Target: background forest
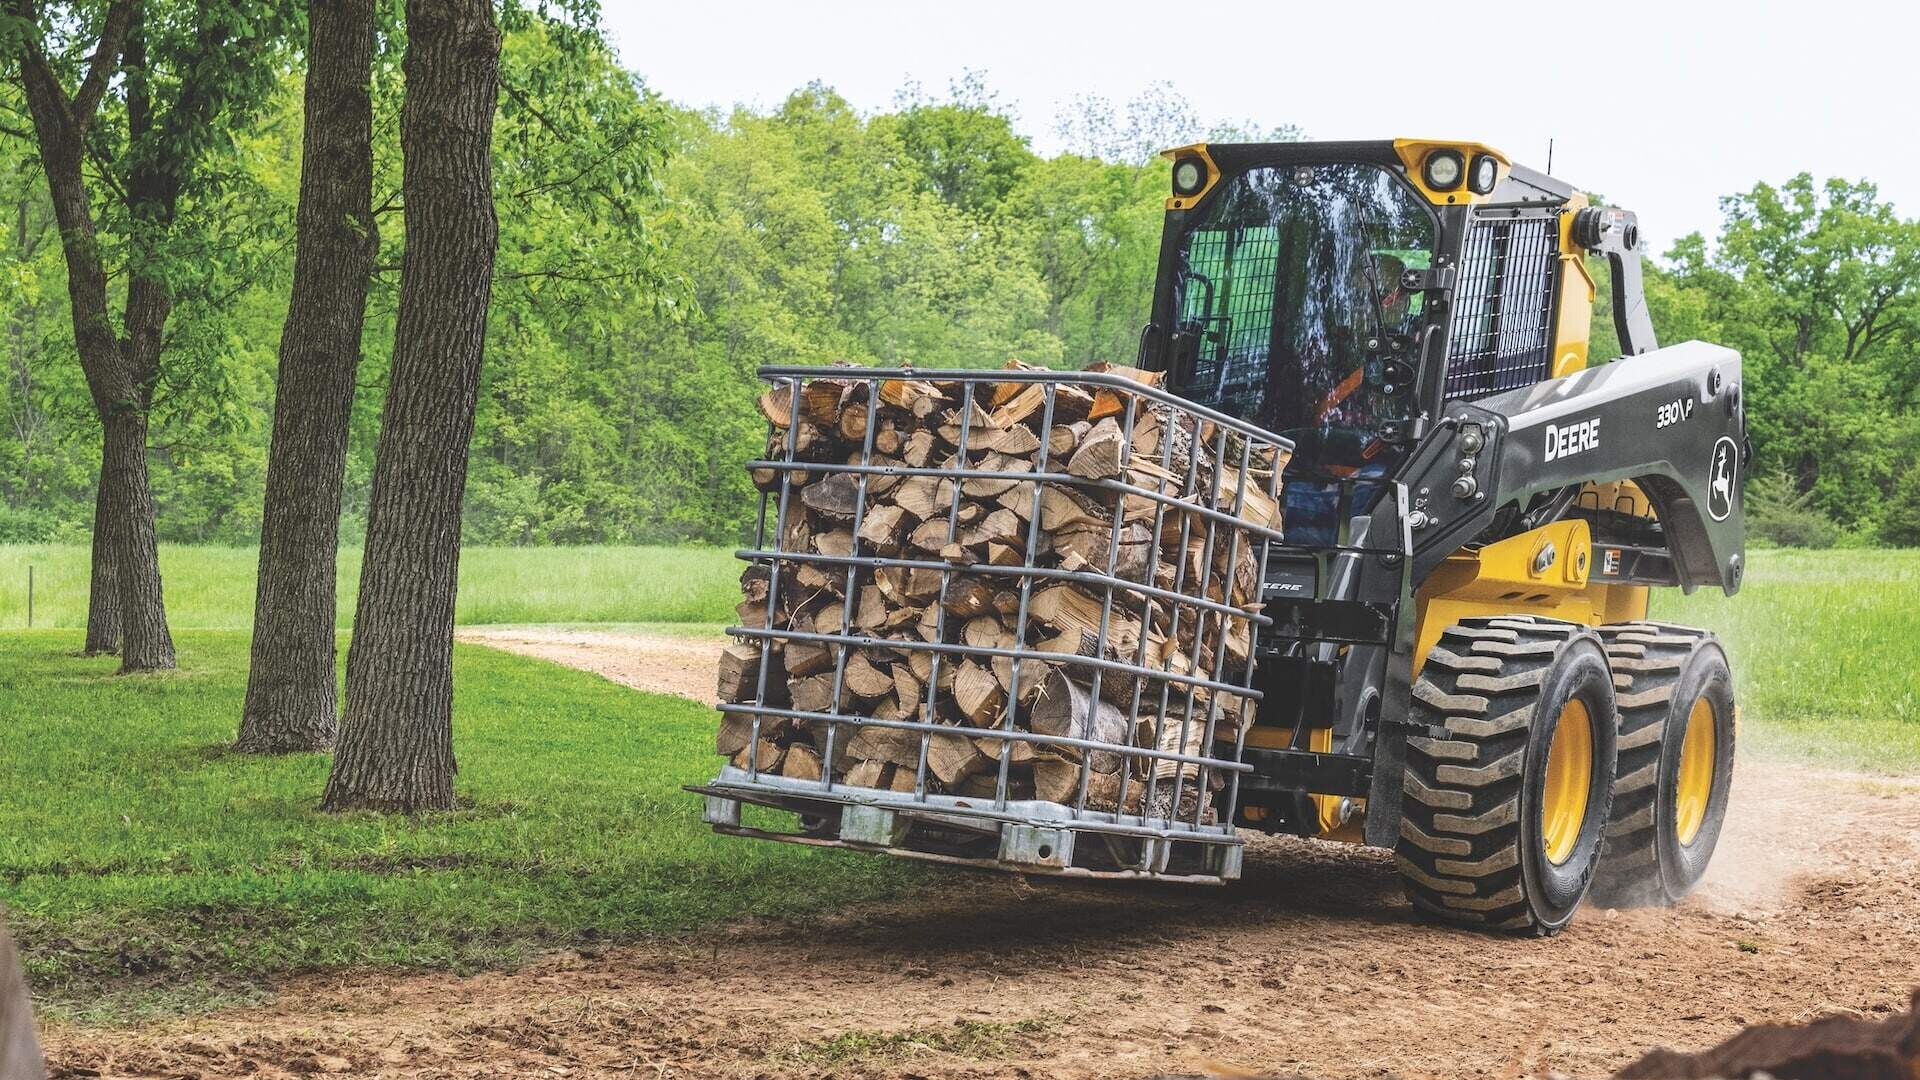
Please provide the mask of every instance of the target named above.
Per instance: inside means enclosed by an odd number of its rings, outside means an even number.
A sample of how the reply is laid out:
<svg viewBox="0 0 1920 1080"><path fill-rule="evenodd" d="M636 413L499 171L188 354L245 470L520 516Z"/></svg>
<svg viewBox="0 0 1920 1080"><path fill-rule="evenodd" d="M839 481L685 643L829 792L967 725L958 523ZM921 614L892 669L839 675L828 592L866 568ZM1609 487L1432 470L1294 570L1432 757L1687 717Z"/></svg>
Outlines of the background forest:
<svg viewBox="0 0 1920 1080"><path fill-rule="evenodd" d="M691 112L655 97L596 40L562 39L535 20L507 34L494 150L501 242L464 529L468 544L734 543L750 525L754 502L739 464L760 437L754 369L761 364L851 361L936 367L1129 360L1146 313L1167 177L1155 150L1203 138L1290 138L1298 131L1203 123L1168 89L1124 105L1083 99L1059 131L1067 153L1039 157L980 78L936 96L909 87L889 112L862 116L825 85L804 86L773 111ZM1649 270L1648 294L1662 340L1713 339L1745 353L1756 453L1749 525L1757 536L1785 544L1920 544L1920 225L1879 200L1871 183L1797 176L1726 197L1720 235L1684 237ZM264 109L211 153L210 180L189 194L173 258L178 295L153 412L153 477L162 542L253 544L259 529L279 337L291 280L302 119L297 57ZM75 355L58 231L17 89L0 90L0 542L87 541L99 461L99 427ZM398 44L376 58L375 203L384 238L367 323L345 491L344 543L361 538L399 281ZM1595 356L1613 356L1605 306L1596 319Z"/></svg>

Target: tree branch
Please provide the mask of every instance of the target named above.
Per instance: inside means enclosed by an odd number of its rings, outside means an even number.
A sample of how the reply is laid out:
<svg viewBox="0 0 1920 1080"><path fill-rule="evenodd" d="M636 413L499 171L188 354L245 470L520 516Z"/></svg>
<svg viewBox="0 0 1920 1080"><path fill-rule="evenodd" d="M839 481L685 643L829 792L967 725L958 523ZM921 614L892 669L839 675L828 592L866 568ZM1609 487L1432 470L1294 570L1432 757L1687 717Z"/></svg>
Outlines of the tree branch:
<svg viewBox="0 0 1920 1080"><path fill-rule="evenodd" d="M72 101L70 109L79 128L84 131L90 123L109 84L136 10L137 0L115 0L106 14L99 42L89 62L88 70Z"/></svg>

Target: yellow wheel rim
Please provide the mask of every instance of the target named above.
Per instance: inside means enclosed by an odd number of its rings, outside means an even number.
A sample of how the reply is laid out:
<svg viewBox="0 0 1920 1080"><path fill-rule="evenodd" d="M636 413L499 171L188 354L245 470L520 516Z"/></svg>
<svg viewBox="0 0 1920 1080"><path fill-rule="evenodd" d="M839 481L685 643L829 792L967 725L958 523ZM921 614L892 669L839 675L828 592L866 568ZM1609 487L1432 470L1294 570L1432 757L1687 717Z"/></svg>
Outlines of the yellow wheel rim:
<svg viewBox="0 0 1920 1080"><path fill-rule="evenodd" d="M1690 711L1682 743L1676 788L1676 832L1680 844L1689 845L1696 839L1705 820L1714 777L1715 739L1715 719L1710 701L1702 697L1695 701Z"/></svg>
<svg viewBox="0 0 1920 1080"><path fill-rule="evenodd" d="M1548 755L1541 814L1541 833L1546 855L1551 863L1562 866L1570 857L1582 831L1591 794L1594 757L1594 739L1589 711L1580 700L1567 701L1559 717Z"/></svg>

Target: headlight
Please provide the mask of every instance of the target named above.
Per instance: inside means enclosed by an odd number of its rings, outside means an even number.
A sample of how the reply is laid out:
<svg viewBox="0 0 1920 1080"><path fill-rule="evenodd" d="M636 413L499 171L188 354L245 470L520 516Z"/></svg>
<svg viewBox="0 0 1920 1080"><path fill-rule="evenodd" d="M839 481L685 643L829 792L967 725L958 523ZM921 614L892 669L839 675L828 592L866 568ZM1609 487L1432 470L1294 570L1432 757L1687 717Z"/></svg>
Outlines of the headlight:
<svg viewBox="0 0 1920 1080"><path fill-rule="evenodd" d="M1437 150L1428 155L1423 166L1423 174L1426 185L1434 191L1448 191L1459 187L1464 171L1464 163L1460 153L1450 150Z"/></svg>
<svg viewBox="0 0 1920 1080"><path fill-rule="evenodd" d="M1469 175L1469 189L1475 193L1483 195L1490 194L1496 185L1498 177L1498 162L1490 155L1483 154L1474 157Z"/></svg>
<svg viewBox="0 0 1920 1080"><path fill-rule="evenodd" d="M1172 185L1174 194L1183 197L1191 197L1198 194L1205 186L1207 178L1207 170L1198 158L1182 158L1175 163L1172 176Z"/></svg>

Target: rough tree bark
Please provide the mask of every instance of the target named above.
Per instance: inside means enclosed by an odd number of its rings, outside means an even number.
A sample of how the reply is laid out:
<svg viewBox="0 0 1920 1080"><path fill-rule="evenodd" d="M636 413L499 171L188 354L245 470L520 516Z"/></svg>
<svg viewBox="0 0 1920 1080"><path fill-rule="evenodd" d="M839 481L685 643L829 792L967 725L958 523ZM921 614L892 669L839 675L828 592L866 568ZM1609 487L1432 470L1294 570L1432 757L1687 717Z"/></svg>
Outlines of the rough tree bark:
<svg viewBox="0 0 1920 1080"><path fill-rule="evenodd" d="M296 263L289 310L283 327L277 394L266 485L249 683L236 748L248 753L282 753L331 749L337 730L335 655L336 559L341 492L370 276L379 244L371 207L371 68L374 39L374 0L313 0L309 5L309 43Z"/></svg>
<svg viewBox="0 0 1920 1080"><path fill-rule="evenodd" d="M118 651L120 637L117 563L112 544L111 528L113 500L109 496L104 468L97 485L93 526L88 616L84 652L89 656L111 654Z"/></svg>
<svg viewBox="0 0 1920 1080"><path fill-rule="evenodd" d="M162 330L171 305L151 280L131 275L126 308L127 339L116 336L109 312L105 270L96 233L84 165L86 136L124 50L132 51L138 38L139 3L117 0L106 12L99 42L80 86L70 97L35 34L24 37L18 68L62 238L77 351L103 431L102 465L96 511L93 586L100 589L110 580L117 586L113 603L90 597L89 647L111 640L112 608L117 607L123 672L174 668L175 655L165 617L146 455L147 422ZM8 12L37 27L40 12L32 0L10 0ZM140 124L134 100L129 99L130 126ZM96 564L103 555L114 564L109 570Z"/></svg>
<svg viewBox="0 0 1920 1080"><path fill-rule="evenodd" d="M4 924L0 922L0 1080L45 1080L44 1063L35 1033L30 993L22 975L15 948Z"/></svg>
<svg viewBox="0 0 1920 1080"><path fill-rule="evenodd" d="M407 812L452 808L455 767L451 735L453 617L463 501L497 238L491 183L491 130L497 95L500 39L489 0L408 0L402 137L405 247L392 368L379 441L360 588L348 663L346 712L322 806L333 811L360 809Z"/></svg>

